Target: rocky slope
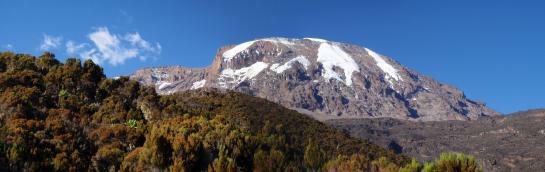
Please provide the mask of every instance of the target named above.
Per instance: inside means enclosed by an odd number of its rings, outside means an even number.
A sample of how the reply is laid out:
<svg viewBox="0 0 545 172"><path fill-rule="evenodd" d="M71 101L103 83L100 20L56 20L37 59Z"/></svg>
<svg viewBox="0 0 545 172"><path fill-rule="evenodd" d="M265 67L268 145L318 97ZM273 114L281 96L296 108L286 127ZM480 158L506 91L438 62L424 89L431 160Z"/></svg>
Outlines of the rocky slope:
<svg viewBox="0 0 545 172"><path fill-rule="evenodd" d="M500 113L488 108L482 103L467 99L461 91L449 85L440 83L403 66L394 60L379 54L369 49L354 45L312 38L298 39L276 38L268 38L255 40L232 46L227 46L220 49L211 65L201 69L194 69L177 66L169 67L148 68L137 71L129 77L147 85L154 85L160 94L169 94L180 91L209 87L234 90L269 100L310 115L318 119L359 118L388 117L424 121L477 119L484 116L496 116Z"/></svg>
<svg viewBox="0 0 545 172"><path fill-rule="evenodd" d="M532 110L499 117L494 117L471 121L449 121L415 122L385 118L380 119L350 120L343 119L329 120L326 123L343 130L355 137L368 140L374 143L392 148L423 161L429 161L442 152L455 151L475 155L485 171L545 171L545 125L545 110Z"/></svg>

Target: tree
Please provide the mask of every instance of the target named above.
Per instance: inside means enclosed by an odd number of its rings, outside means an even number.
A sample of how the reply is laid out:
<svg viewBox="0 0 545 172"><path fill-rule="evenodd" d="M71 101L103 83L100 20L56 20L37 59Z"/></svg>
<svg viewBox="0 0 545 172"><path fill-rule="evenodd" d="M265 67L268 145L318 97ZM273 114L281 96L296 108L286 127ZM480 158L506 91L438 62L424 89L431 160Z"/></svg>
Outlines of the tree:
<svg viewBox="0 0 545 172"><path fill-rule="evenodd" d="M267 152L260 149L254 153L253 160L253 171L259 172L274 171L278 172L282 171L285 167L285 159L284 155L281 151L273 150Z"/></svg>
<svg viewBox="0 0 545 172"><path fill-rule="evenodd" d="M371 164L371 171L382 172L395 172L399 171L399 167L395 164L391 162L385 157L381 157L381 158L372 161Z"/></svg>
<svg viewBox="0 0 545 172"><path fill-rule="evenodd" d="M148 164L152 165L161 169L166 169L170 163L170 161L172 150L171 146L167 139L161 135L154 135L152 134L146 141L144 145L145 150L144 148L143 152L140 154L140 161L144 161Z"/></svg>
<svg viewBox="0 0 545 172"><path fill-rule="evenodd" d="M44 75L48 73L50 69L51 69L60 64L60 62L56 59L54 54L49 52L44 52L36 61L36 65L37 67Z"/></svg>
<svg viewBox="0 0 545 172"><path fill-rule="evenodd" d="M324 158L325 154L324 151L319 148L313 141L309 141L305 149L304 156L304 161L307 168L313 170L319 170L324 162L325 156Z"/></svg>
<svg viewBox="0 0 545 172"><path fill-rule="evenodd" d="M365 156L357 154L355 154L349 157L344 155L340 155L335 159L333 159L329 161L324 165L323 170L329 171L332 172L342 172L346 171L359 172L368 171L368 158Z"/></svg>

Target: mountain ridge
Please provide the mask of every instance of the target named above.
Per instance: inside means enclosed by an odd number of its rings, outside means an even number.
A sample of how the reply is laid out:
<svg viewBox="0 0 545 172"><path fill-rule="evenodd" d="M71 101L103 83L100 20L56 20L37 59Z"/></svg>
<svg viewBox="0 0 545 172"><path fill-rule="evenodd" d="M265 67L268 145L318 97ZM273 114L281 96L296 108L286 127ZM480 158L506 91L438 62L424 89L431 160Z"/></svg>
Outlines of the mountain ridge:
<svg viewBox="0 0 545 172"><path fill-rule="evenodd" d="M180 91L209 87L232 90L267 99L292 109L302 109L310 112L306 114L321 120L344 118L365 118L388 117L420 121L459 120L468 120L477 119L484 116L497 116L501 114L489 108L483 103L474 101L466 98L463 92L450 85L443 84L415 71L403 66L397 61L366 48L355 45L313 38L295 39L275 37L254 40L235 45L230 45L220 48L211 65L204 68L190 69L179 66L142 69L132 74L130 78L146 85L153 85L160 94L170 94ZM313 115L322 113L326 115Z"/></svg>

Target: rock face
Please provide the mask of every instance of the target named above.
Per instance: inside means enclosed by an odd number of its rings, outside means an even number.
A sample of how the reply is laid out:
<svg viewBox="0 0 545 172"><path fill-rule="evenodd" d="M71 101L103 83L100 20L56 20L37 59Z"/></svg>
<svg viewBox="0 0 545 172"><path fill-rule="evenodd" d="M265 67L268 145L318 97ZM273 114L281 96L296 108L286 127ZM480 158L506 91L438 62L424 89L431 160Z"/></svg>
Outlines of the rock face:
<svg viewBox="0 0 545 172"><path fill-rule="evenodd" d="M369 49L354 45L312 38L298 39L276 38L268 38L255 40L232 46L227 46L220 49L211 65L201 69L193 69L176 66L170 67L146 68L133 73L130 78L148 85L154 85L160 94L169 94L179 91L210 87L233 90L269 100L310 115L320 120L344 118L363 118L386 117L424 121L477 119L483 116L496 116L501 114L488 108L482 103L467 99L462 92L451 86L440 83L405 67L393 60Z"/></svg>
<svg viewBox="0 0 545 172"><path fill-rule="evenodd" d="M397 152L401 152L422 161L431 161L442 152L452 151L475 155L480 165L487 171L545 171L545 125L545 109L515 113L510 115L486 118L472 121L443 121L415 122L390 118L372 119L339 119L327 120L325 123L349 133L355 137L367 140L373 143L386 147L394 148Z"/></svg>

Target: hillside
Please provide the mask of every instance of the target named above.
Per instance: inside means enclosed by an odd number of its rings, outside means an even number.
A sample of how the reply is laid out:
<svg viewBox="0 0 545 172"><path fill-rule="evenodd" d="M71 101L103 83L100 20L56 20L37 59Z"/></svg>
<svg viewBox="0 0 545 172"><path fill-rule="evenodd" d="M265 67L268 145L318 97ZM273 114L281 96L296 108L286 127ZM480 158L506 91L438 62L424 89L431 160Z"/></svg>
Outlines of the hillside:
<svg viewBox="0 0 545 172"><path fill-rule="evenodd" d="M496 116L500 114L489 108L483 103L468 99L463 92L450 85L441 83L406 67L392 59L366 48L351 44L336 42L313 38L296 39L282 38L265 38L250 41L236 45L227 46L220 48L211 65L205 68L186 68L178 66L145 68L136 72L129 77L146 85L154 86L160 94L170 94L181 91L191 90L203 87L237 91L250 95L263 98L301 112L320 120L332 119L388 117L418 121L463 120L469 120L487 116Z"/></svg>
<svg viewBox="0 0 545 172"><path fill-rule="evenodd" d="M545 110L531 110L498 117L494 117L473 121L447 121L425 122L413 122L393 119L389 118L360 120L332 120L325 122L333 126L343 130L355 137L361 138L383 146L388 146L422 161L428 161L439 155L440 152L453 151L475 155L484 169L488 171L545 171L545 125Z"/></svg>
<svg viewBox="0 0 545 172"><path fill-rule="evenodd" d="M79 59L67 59L64 64L56 60L53 54L46 53L37 58L26 54L0 53L0 171L11 171L142 171L166 170L181 171L216 171L233 170L237 171L268 170L274 169L295 171L320 168L329 161L344 157L358 158L362 169L373 168L371 161L383 157L382 162L386 160L401 165L408 163L408 158L386 150L375 145L360 141L297 112L259 98L250 97L239 93L210 90L201 90L159 97L152 88L142 86L137 82L124 77L117 79L106 79L101 68L88 59L82 65ZM329 163L332 169L336 166Z"/></svg>

